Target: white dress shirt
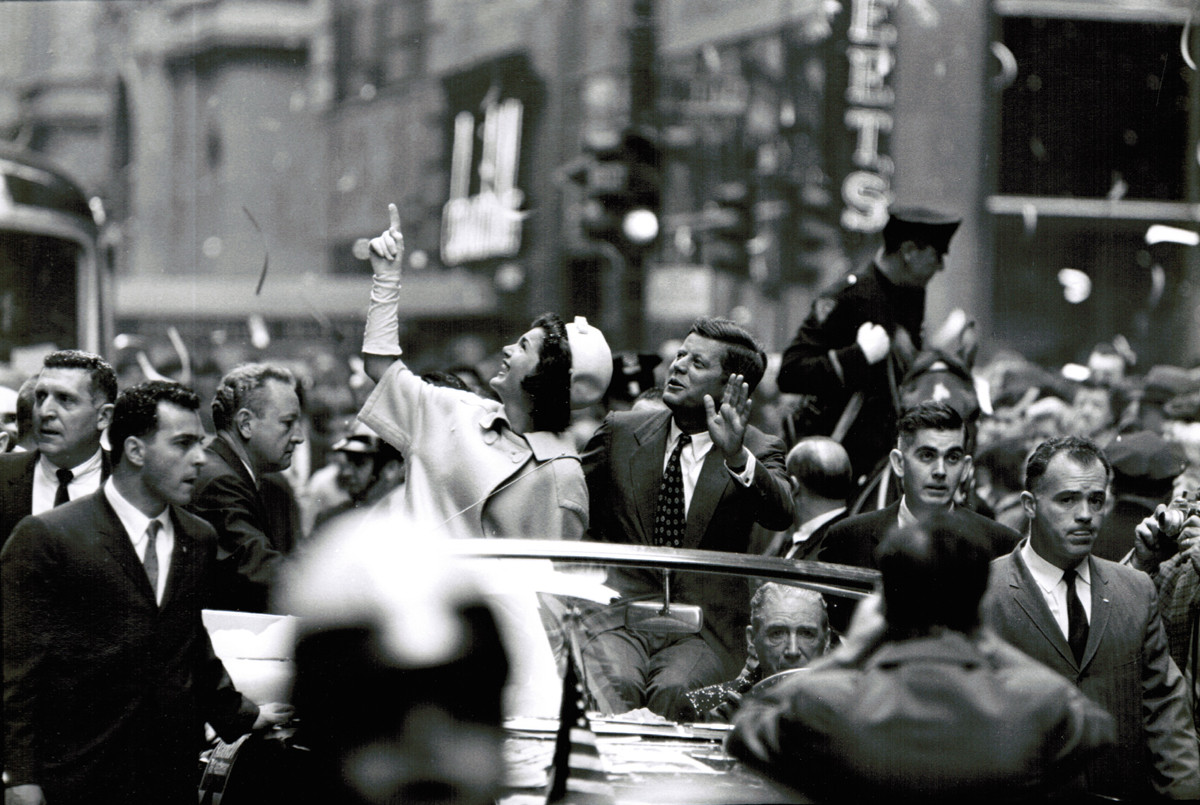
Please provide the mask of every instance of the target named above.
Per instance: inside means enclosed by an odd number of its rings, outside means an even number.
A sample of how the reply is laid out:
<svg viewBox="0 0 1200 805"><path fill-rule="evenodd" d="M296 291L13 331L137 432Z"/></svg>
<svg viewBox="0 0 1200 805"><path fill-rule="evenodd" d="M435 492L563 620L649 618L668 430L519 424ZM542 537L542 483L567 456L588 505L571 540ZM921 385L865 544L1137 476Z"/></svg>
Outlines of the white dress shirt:
<svg viewBox="0 0 1200 805"><path fill-rule="evenodd" d="M1030 571L1064 637L1069 635L1068 623L1066 583L1063 578L1064 571L1043 558L1034 551L1030 542L1026 541L1020 552L1021 557ZM1076 594L1082 604L1086 619L1090 623L1091 605L1090 563L1085 560L1076 566L1077 577L1075 583Z"/></svg>
<svg viewBox="0 0 1200 805"><path fill-rule="evenodd" d="M846 511L847 506L840 506L818 515L803 523L792 535L792 543L784 558L792 558L802 544L808 540L816 531L828 522Z"/></svg>
<svg viewBox="0 0 1200 805"><path fill-rule="evenodd" d="M43 455L39 457L34 474L32 496L32 514L40 514L53 508L59 482L56 473L59 468ZM69 499L74 500L97 491L100 487L103 464L101 451L97 450L93 456L78 466L70 468L74 475L68 486Z"/></svg>
<svg viewBox="0 0 1200 805"><path fill-rule="evenodd" d="M705 458L714 446L710 435L707 431L691 434L691 442L681 451L680 462L684 492L685 516L690 510L690 504ZM746 466L741 473L734 473L726 463L726 468L730 473L743 487L749 487L752 483L755 465L755 456L743 446L743 451L748 457ZM664 454L663 467L664 474L671 455L683 431L671 418L666 449Z"/></svg>
<svg viewBox="0 0 1200 805"><path fill-rule="evenodd" d="M161 605L166 587L174 544L174 533L168 506L156 518L149 518L123 497L117 489L110 478L103 484L104 494L116 513L130 539L139 561L143 561L147 543L147 529L151 519L157 520L161 526L156 539L156 552L159 570L155 593L157 602Z"/></svg>

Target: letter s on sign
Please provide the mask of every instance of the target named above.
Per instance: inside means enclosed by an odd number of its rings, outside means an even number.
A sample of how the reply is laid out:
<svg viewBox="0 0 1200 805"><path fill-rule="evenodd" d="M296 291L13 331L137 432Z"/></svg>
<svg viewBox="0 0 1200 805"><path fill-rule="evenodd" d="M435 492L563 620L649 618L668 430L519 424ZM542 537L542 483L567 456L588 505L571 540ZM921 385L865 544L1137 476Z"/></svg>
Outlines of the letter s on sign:
<svg viewBox="0 0 1200 805"><path fill-rule="evenodd" d="M857 171L847 174L842 187L842 197L847 206L842 212L841 223L848 230L872 233L881 231L887 220L887 208L889 200L889 184L885 178L877 174L865 171Z"/></svg>

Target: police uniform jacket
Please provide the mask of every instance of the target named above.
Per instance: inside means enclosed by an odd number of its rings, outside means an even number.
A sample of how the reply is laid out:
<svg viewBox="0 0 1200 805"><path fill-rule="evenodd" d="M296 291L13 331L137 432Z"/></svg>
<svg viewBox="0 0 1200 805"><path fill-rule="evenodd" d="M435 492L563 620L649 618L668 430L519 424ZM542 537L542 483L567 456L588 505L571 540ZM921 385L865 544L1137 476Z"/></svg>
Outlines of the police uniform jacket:
<svg viewBox="0 0 1200 805"><path fill-rule="evenodd" d="M891 357L871 365L856 342L857 331L864 322L879 324L895 342L897 330L905 330L915 349L920 350L926 289L895 286L872 261L867 267L847 275L820 293L792 342L784 352L777 385L782 392L805 395L813 410L804 435L830 435L855 391L865 393L863 408L843 441L856 474L868 474L894 444L896 415L887 367ZM893 378L898 384L903 374L903 368Z"/></svg>

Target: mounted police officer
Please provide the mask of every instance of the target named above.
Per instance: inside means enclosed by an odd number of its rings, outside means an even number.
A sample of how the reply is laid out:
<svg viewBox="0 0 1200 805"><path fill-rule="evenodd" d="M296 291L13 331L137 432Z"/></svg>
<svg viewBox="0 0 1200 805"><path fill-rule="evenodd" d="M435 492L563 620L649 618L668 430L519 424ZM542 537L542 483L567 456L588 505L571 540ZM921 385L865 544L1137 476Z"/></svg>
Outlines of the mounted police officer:
<svg viewBox="0 0 1200 805"><path fill-rule="evenodd" d="M882 232L883 244L868 265L847 275L820 293L784 356L777 384L781 391L804 395L798 410L796 435L832 435L846 446L856 477L869 474L894 445L900 383L915 354L921 349L927 282L942 269L951 238L961 222L956 216L924 207L893 207Z"/></svg>

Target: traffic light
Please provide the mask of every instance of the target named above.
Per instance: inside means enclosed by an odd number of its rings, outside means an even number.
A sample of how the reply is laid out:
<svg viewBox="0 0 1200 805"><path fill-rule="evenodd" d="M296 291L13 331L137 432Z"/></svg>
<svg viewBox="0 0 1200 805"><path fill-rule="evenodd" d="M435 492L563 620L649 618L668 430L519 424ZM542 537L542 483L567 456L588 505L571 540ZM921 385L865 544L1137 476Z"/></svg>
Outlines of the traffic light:
<svg viewBox="0 0 1200 805"><path fill-rule="evenodd" d="M592 238L606 240L623 249L641 249L650 246L657 238L659 230L659 212L661 191L660 150L653 136L628 129L612 146L590 148L590 155L572 177L583 184L586 196L581 220L584 233Z"/></svg>
<svg viewBox="0 0 1200 805"><path fill-rule="evenodd" d="M731 182L718 185L705 209L705 219L708 238L705 247L706 262L714 268L738 274L747 274L749 270L749 255L747 243L755 236L754 205L749 188L742 182Z"/></svg>

